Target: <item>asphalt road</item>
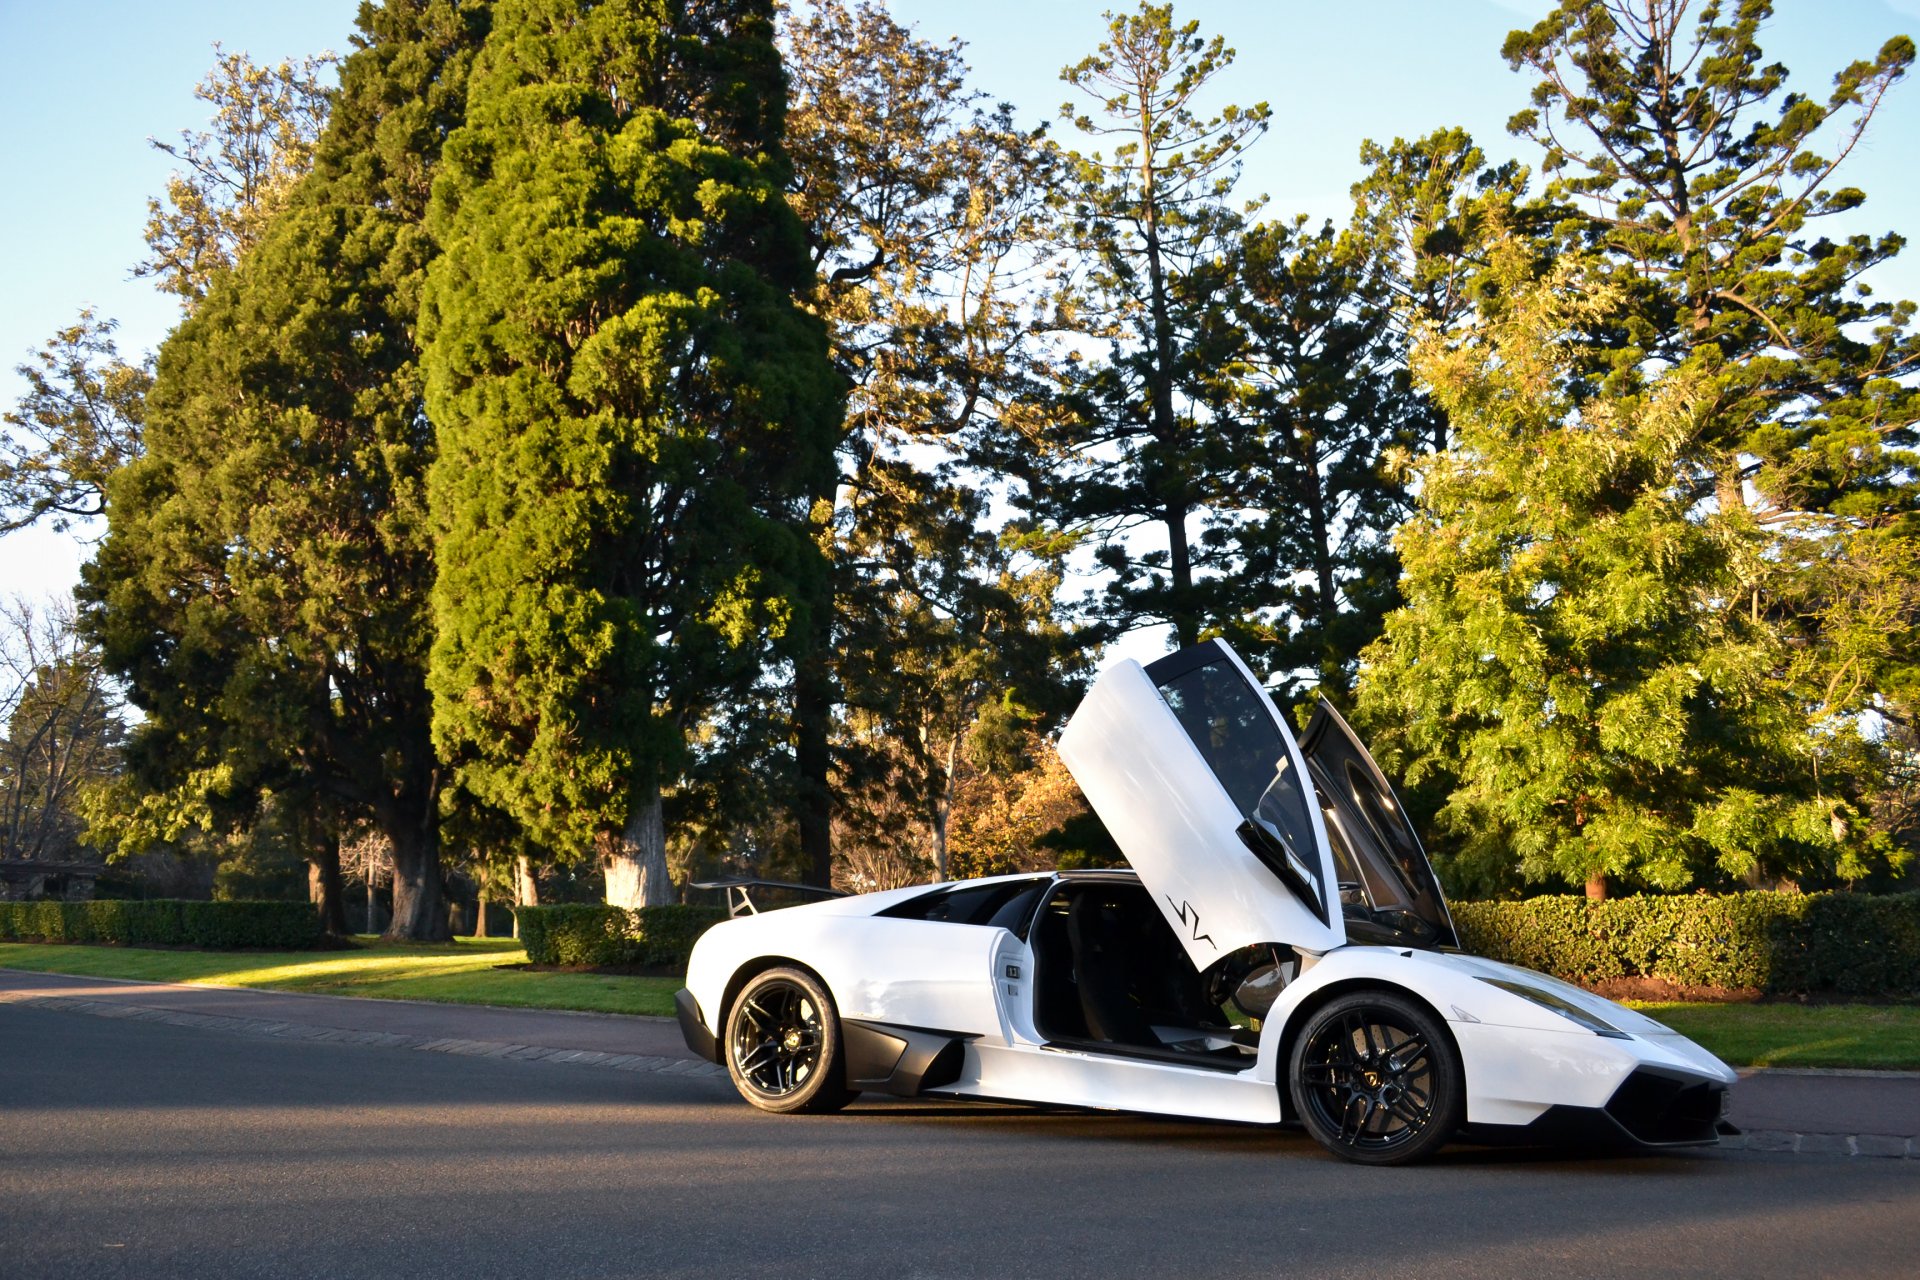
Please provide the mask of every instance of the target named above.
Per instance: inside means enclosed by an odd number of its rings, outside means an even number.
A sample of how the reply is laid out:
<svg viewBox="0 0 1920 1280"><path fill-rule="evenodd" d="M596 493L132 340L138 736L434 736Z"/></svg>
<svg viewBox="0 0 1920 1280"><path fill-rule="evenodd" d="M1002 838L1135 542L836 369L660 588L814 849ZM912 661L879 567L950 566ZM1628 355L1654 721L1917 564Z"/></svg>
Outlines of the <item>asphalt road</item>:
<svg viewBox="0 0 1920 1280"><path fill-rule="evenodd" d="M883 1102L824 1118L771 1118L751 1111L718 1081L260 1037L0 1005L0 1277L357 1277L876 1276L1555 1276L1907 1276L1920 1269L1920 1162L1717 1152L1650 1158L1583 1159L1460 1149L1422 1168L1370 1171L1333 1162L1300 1133L1018 1108Z"/></svg>

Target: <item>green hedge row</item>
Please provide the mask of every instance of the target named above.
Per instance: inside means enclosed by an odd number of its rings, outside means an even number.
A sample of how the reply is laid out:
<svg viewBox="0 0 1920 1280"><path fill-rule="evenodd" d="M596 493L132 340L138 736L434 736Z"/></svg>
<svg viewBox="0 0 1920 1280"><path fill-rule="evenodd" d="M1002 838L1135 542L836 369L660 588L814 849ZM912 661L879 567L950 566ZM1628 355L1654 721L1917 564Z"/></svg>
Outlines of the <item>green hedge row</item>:
<svg viewBox="0 0 1920 1280"><path fill-rule="evenodd" d="M0 941L95 943L197 947L211 949L301 950L316 946L323 938L318 914L310 903L282 901L97 900L80 902L52 901L0 902Z"/></svg>
<svg viewBox="0 0 1920 1280"><path fill-rule="evenodd" d="M599 904L516 907L520 938L532 964L599 967L667 966L684 968L695 940L709 927L728 917L725 909L681 904L628 910Z"/></svg>
<svg viewBox="0 0 1920 1280"><path fill-rule="evenodd" d="M1920 994L1920 893L1874 896L1843 893L1803 894L1750 892L1717 896L1638 896L1594 901L1572 896L1452 904L1452 913L1465 950L1588 985L1618 978L1654 978L1681 984L1786 993L1824 993L1900 997Z"/></svg>

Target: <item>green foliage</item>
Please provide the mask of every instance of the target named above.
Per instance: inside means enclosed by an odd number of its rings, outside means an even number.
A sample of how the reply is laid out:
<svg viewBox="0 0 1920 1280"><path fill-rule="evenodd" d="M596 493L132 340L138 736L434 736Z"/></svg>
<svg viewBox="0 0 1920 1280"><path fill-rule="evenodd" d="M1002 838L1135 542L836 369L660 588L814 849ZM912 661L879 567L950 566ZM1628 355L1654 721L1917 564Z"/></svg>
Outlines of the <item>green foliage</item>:
<svg viewBox="0 0 1920 1280"><path fill-rule="evenodd" d="M1388 538L1410 504L1403 478L1382 464L1388 452L1416 447L1430 429L1430 409L1409 384L1404 337L1392 322L1391 266L1378 244L1354 232L1336 233L1331 222L1312 232L1304 216L1248 228L1228 257L1232 283L1201 319L1213 367L1199 374L1236 504L1247 513L1214 533L1234 564L1231 586L1210 622L1255 667L1279 683L1282 697L1313 687L1344 705L1359 651L1379 633L1383 613L1395 603L1398 566Z"/></svg>
<svg viewBox="0 0 1920 1280"><path fill-rule="evenodd" d="M1170 623L1178 645L1194 644L1212 619L1237 613L1233 556L1223 535L1237 511L1228 460L1197 385L1222 355L1197 339L1225 284L1221 261L1243 227L1242 213L1228 203L1245 149L1269 127L1267 104L1203 113L1198 101L1236 56L1220 37L1203 38L1196 23L1176 24L1171 6L1142 3L1136 13L1108 13L1106 36L1096 52L1061 73L1088 105L1061 109L1078 130L1112 144L1109 152L1072 153L1070 237L1085 277L1061 298L1055 323L1097 346L1099 359L1060 361L1063 389L1041 440L1012 439L1005 464L1029 485L1039 518L1090 543L1107 578L1092 639L1103 640L1142 626Z"/></svg>
<svg viewBox="0 0 1920 1280"><path fill-rule="evenodd" d="M1471 336L1447 341L1431 330L1414 352L1414 371L1452 421L1453 449L1419 460L1420 513L1397 534L1406 600L1366 656L1358 707L1415 783L1431 772L1452 778L1453 789L1437 820L1457 841L1458 875L1516 866L1527 879L1581 883L1601 874L1672 889L1706 877L1806 871L1844 861L1845 800L1823 790L1816 761L1829 748L1778 676L1790 650L1782 629L1751 606L1758 580L1771 571L1762 531L1745 508L1701 512L1685 481L1702 436L1715 422L1712 379L1688 365L1648 380L1642 393L1573 401L1579 347L1570 333L1619 307L1618 290L1589 278L1571 256L1544 279L1531 279L1523 250L1509 243L1494 255L1500 305Z"/></svg>
<svg viewBox="0 0 1920 1280"><path fill-rule="evenodd" d="M215 42L216 63L193 95L213 109L207 131L182 131L178 145L149 139L151 145L184 165L169 177L165 201L150 198L145 236L151 256L135 268L135 276L154 277L163 291L178 295L188 307L203 299L216 276L231 268L287 204L296 185L312 163L316 143L326 123L331 96L323 78L338 60L330 53L263 67L244 53L227 53Z"/></svg>
<svg viewBox="0 0 1920 1280"><path fill-rule="evenodd" d="M828 560L827 598L817 604L807 654L797 666L792 707L805 871L823 885L829 821L841 883L867 883L885 862L942 869L957 761L966 739L1018 730L1061 711L1062 631L1053 618L1059 568L1044 554L989 530L999 479L979 463L983 442L1046 375L1035 333L1044 241L1059 180L1057 151L967 84L961 47L918 38L878 6L826 0L786 24L792 92L786 144L795 164L790 198L807 225L818 277L813 306L827 322L833 360L851 388L836 474L812 502L813 536Z"/></svg>
<svg viewBox="0 0 1920 1280"><path fill-rule="evenodd" d="M666 890L660 798L688 765L688 742L716 702L749 683L803 625L819 564L800 527L835 441L842 406L821 326L796 303L812 282L801 226L781 193L788 171L778 146L784 94L766 0L686 8L660 0L597 4L513 0L496 6L464 126L449 139L429 222L443 250L429 274L425 306L427 402L441 450L428 482L437 556L431 666L435 745L469 795L514 819L542 847L576 857L598 843L610 857L647 861L646 894Z"/></svg>
<svg viewBox="0 0 1920 1280"><path fill-rule="evenodd" d="M1456 902L1450 907L1465 950L1585 985L1625 978L1653 978L1684 985L1794 993L1906 997L1920 996L1920 894L1873 896L1844 893L1791 894L1754 892L1728 895L1634 896L1597 901L1571 896L1540 897L1516 902Z"/></svg>
<svg viewBox="0 0 1920 1280"><path fill-rule="evenodd" d="M323 935L315 909L306 902L244 901L208 902L163 900L110 900L81 902L0 902L0 941L90 943L130 946L174 946L221 950L302 950L318 945Z"/></svg>
<svg viewBox="0 0 1920 1280"><path fill-rule="evenodd" d="M152 384L151 360L131 365L120 358L113 335L117 321L99 318L91 308L83 309L75 323L56 331L32 362L15 367L28 389L15 408L4 414L6 429L0 437L0 535L47 519L55 531L66 530L72 521L100 515L104 511L106 479L114 470L140 454L146 395Z"/></svg>
<svg viewBox="0 0 1920 1280"><path fill-rule="evenodd" d="M1864 281L1905 246L1903 235L1828 234L1829 219L1866 201L1839 173L1884 99L1912 66L1915 45L1906 35L1839 69L1824 94L1795 91L1785 65L1767 61L1758 42L1773 8L1768 0L1656 1L1566 0L1529 30L1512 32L1503 54L1536 80L1532 106L1513 117L1510 130L1545 147L1546 195L1561 217L1536 249L1587 254L1618 294L1620 304L1587 322L1575 396L1629 396L1670 368L1701 380L1701 418L1675 479L1694 500L1751 515L1770 535L1762 556L1775 570L1750 583L1749 608L1778 627L1791 646L1774 671L1832 744L1819 763L1825 789L1842 797L1839 875L1854 879L1901 828L1900 799L1884 782L1895 765L1884 742L1857 733L1862 715L1910 725L1920 673L1920 394L1911 373L1920 363L1914 303L1877 297Z"/></svg>
<svg viewBox="0 0 1920 1280"><path fill-rule="evenodd" d="M426 593L432 576L423 480L435 443L423 410L414 326L430 243L424 232L426 185L442 135L460 118L466 67L485 30L481 8L452 0L407 0L365 10L366 36L343 68L343 88L312 170L285 199L162 347L143 455L112 477L108 535L84 576L92 626L144 714L131 750L136 789L174 800L131 808L143 817L122 827L132 837L175 828L194 817L227 827L255 822L267 788L335 819L371 818L391 837L399 879L395 936L444 938L436 832L438 775L428 734Z"/></svg>
<svg viewBox="0 0 1920 1280"><path fill-rule="evenodd" d="M724 909L674 904L633 909L599 905L571 904L550 906L523 906L515 909L520 938L531 963L575 967L672 967L683 971L695 940L709 928L728 917Z"/></svg>

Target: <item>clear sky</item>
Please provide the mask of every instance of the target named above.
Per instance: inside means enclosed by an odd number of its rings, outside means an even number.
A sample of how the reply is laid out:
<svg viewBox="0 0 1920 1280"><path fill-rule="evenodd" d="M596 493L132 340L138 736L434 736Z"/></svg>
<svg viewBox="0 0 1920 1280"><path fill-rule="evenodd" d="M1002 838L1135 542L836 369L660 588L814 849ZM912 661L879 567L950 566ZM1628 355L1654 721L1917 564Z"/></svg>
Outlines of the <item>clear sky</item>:
<svg viewBox="0 0 1920 1280"><path fill-rule="evenodd" d="M262 61L346 48L359 0L166 0L0 0L0 171L11 175L0 221L0 400L11 406L24 388L12 368L86 304L120 321L124 354L155 348L177 317L176 303L129 275L142 252L145 199L163 187L171 161L146 143L203 125L206 112L191 90L212 62L215 40ZM1442 125L1466 126L1494 159L1526 155L1505 135L1505 120L1525 103L1527 87L1497 56L1504 34L1548 11L1546 0L1178 0L1176 13L1226 37L1240 58L1223 79L1217 102L1269 102L1275 126L1249 159L1245 189L1271 197L1271 213L1343 218L1362 139L1420 135ZM892 12L930 37L964 39L979 87L1012 103L1031 121L1053 120L1070 91L1057 79L1060 68L1091 51L1102 34L1102 9L1127 6L1113 0L895 0ZM1762 45L1809 93L1824 93L1833 72L1852 59L1870 57L1894 33L1920 33L1920 0L1775 0L1779 12ZM1896 89L1844 175L1870 197L1853 221L1856 229L1920 234L1920 76ZM0 537L0 595L44 595L69 588L86 553L81 541L36 530ZM1920 246L1878 278L1880 292L1920 297Z"/></svg>

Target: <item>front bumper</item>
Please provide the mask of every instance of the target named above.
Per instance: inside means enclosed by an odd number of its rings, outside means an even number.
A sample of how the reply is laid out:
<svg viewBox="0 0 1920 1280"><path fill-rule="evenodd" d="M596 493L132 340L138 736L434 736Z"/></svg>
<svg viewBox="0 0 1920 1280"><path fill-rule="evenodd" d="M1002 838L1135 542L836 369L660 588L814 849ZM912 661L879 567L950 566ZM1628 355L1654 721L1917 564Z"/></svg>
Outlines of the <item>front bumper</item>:
<svg viewBox="0 0 1920 1280"><path fill-rule="evenodd" d="M1729 1093L1725 1083L1643 1066L1628 1075L1602 1107L1553 1104L1527 1124L1468 1123L1462 1135L1466 1140L1497 1145L1580 1145L1620 1148L1659 1149L1717 1144Z"/></svg>

